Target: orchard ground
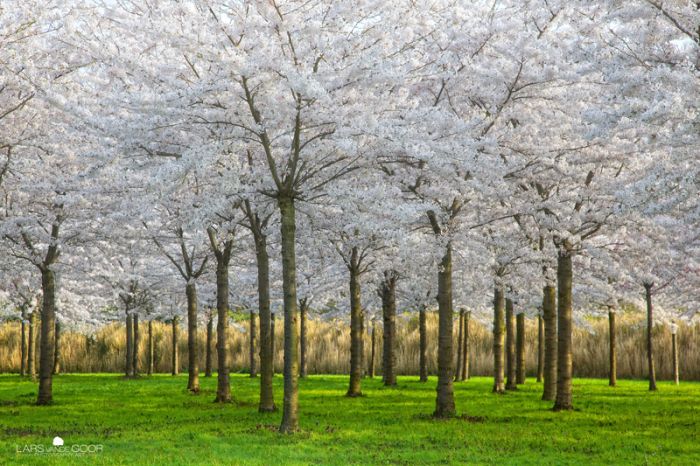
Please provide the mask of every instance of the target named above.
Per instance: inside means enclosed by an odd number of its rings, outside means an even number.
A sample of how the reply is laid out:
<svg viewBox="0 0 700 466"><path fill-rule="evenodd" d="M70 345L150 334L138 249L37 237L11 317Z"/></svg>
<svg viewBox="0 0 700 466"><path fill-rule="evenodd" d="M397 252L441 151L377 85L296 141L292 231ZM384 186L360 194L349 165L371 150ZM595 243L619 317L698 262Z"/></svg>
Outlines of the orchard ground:
<svg viewBox="0 0 700 466"><path fill-rule="evenodd" d="M502 395L491 394L491 378L481 377L454 384L459 418L441 421L431 419L435 396L435 377L427 383L419 383L416 377L400 377L397 388L383 388L380 378L363 380L363 398L345 398L348 376L311 376L300 381L301 432L291 436L276 433L282 413L260 414L257 410L259 379L232 373L232 389L236 402L229 405L214 404L216 378L202 378L202 393L193 396L186 391L186 374L175 377L164 375L127 380L116 374L59 375L54 380L54 405L46 407L33 406L38 386L13 374L0 375L0 464L378 464L475 463L498 464L700 464L700 382L685 382L678 386L660 381L658 392L649 392L647 381L622 381L613 389L602 379L575 379L574 384L574 412L552 413L551 402L540 401L541 385L531 379L517 391ZM22 453L33 444L48 449L56 435L62 437L68 451L75 445L100 445L101 453ZM275 376L275 394L278 405L282 400L282 378Z"/></svg>

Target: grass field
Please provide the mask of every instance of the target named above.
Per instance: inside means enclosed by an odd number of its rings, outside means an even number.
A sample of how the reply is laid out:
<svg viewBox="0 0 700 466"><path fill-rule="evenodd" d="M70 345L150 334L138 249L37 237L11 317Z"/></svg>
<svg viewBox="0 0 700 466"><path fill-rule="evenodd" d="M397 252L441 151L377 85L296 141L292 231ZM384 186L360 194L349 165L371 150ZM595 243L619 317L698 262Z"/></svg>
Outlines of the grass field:
<svg viewBox="0 0 700 466"><path fill-rule="evenodd" d="M232 390L237 403L221 406L213 403L216 378L202 378L202 393L197 396L186 393L186 375L175 377L163 375L126 381L116 374L60 375L54 379L54 406L33 407L37 385L8 374L0 376L0 464L423 464L430 463L543 464L700 464L700 383L684 383L678 387L662 381L657 393L648 393L646 381L620 381L618 388L608 388L606 380L578 379L574 381L574 412L556 413L549 410L551 403L540 401L541 385L530 380L516 392L500 395L491 394L491 379L477 378L454 385L460 418L446 421L433 420L435 378L423 385L413 377L401 377L397 388L383 388L380 379L363 380L364 397L353 399L344 397L348 376L313 376L300 382L301 433L289 437L276 432L282 413L258 414L257 405L258 380L244 375L232 375ZM48 449L54 436L63 437L66 451L77 445L101 445L102 452L80 454L51 452L38 454L26 452L34 444ZM281 377L275 377L275 401L282 403Z"/></svg>

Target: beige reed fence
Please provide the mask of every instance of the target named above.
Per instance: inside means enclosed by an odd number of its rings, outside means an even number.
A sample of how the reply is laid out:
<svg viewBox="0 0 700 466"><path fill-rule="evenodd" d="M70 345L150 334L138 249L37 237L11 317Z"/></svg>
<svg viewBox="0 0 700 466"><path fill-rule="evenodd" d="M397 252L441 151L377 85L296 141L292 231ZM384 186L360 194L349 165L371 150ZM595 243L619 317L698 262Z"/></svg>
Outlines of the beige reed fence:
<svg viewBox="0 0 700 466"><path fill-rule="evenodd" d="M62 335L62 347L61 372L121 372L124 366L125 350L125 332L122 323L112 323L99 330L91 339L78 333L66 331ZM308 323L308 348L307 365L309 373L347 373L349 369L349 324L342 322L332 322L310 319ZM608 377L608 327L607 318L590 320L590 329L576 329L574 333L574 374L580 377ZM617 317L618 378L642 378L646 376L645 323L640 313L625 313ZM398 318L397 362L399 374L418 374L419 340L417 316ZM685 380L700 380L700 324L681 325L678 333L681 378ZM489 328L472 320L470 327L470 366L472 375L490 375L493 367L491 334ZM0 372L19 372L20 360L20 323L8 322L0 325ZM241 322L229 329L228 337L233 371L246 371L249 366L249 334L245 330L248 322ZM171 372L171 328L169 324L154 321L155 372ZM658 326L654 329L657 375L659 379L670 379L672 374L671 349L671 334L666 326ZM528 377L535 376L537 362L537 328L535 320L528 320L526 328L526 360ZM429 313L427 320L429 367L430 374L436 374L437 314ZM275 371L281 371L283 362L282 323L278 319L275 340ZM187 359L186 327L181 324L179 344L181 371L186 371ZM146 361L146 322L141 321L140 356L140 370L144 373ZM205 328L200 325L199 342L200 371L204 370ZM381 328L377 326L376 361L377 372L381 373ZM366 335L365 352L369 359L370 347L369 335ZM216 356L212 361L216 369Z"/></svg>

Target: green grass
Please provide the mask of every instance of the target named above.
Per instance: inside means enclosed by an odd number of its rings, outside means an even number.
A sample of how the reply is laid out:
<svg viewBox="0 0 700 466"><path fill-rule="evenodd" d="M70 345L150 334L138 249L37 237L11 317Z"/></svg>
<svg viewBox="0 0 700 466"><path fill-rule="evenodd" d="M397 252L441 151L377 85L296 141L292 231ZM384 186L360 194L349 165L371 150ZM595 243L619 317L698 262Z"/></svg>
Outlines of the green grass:
<svg viewBox="0 0 700 466"><path fill-rule="evenodd" d="M126 381L116 374L61 375L54 379L54 405L46 407L33 406L38 386L15 375L0 375L0 464L424 464L428 463L509 464L700 464L700 383L684 383L678 387L662 381L656 394L648 392L645 381L620 381L618 388L609 388L605 380L577 379L574 384L574 412L553 413L551 403L540 401L541 385L530 380L515 393L492 395L490 378L477 378L454 385L458 412L470 416L444 421L432 420L429 415L434 408L435 378L423 385L413 377L401 377L397 388L383 388L379 379L363 381L364 398L344 398L347 376L313 376L300 382L301 432L289 437L276 432L282 413L262 414L257 413L258 380L242 375L232 375L232 387L236 403L223 406L213 403L216 378L202 378L202 394L195 396L186 392L186 376L161 375ZM76 455L16 453L30 443L49 446L55 434L64 438L66 446L78 444L102 444L103 453ZM282 400L281 377L275 377L275 396L279 405Z"/></svg>

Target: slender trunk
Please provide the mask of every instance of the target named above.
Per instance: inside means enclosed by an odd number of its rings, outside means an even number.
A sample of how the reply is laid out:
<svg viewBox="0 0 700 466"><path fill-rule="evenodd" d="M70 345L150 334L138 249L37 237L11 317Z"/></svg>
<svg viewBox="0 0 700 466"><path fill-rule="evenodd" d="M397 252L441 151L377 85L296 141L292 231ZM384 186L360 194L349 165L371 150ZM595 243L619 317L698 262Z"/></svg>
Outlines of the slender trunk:
<svg viewBox="0 0 700 466"><path fill-rule="evenodd" d="M655 369L653 357L653 341L652 337L653 323L653 313L652 296L651 291L654 284L644 284L645 290L647 310L647 357L649 381L649 390L653 391L657 390Z"/></svg>
<svg viewBox="0 0 700 466"><path fill-rule="evenodd" d="M457 359L455 375L455 381L461 380L462 362L462 347L464 319L464 314L465 312L462 308L459 312L458 334L457 345Z"/></svg>
<svg viewBox="0 0 700 466"><path fill-rule="evenodd" d="M171 353L172 359L172 375L175 376L179 374L179 343L178 345L179 334L178 323L179 319L176 315L172 320L172 349Z"/></svg>
<svg viewBox="0 0 700 466"><path fill-rule="evenodd" d="M393 271L386 271L384 280L382 284L382 301L384 330L383 337L383 364L382 368L383 376L383 382L385 386L393 386L397 383L395 371L396 357L396 353L395 349L396 345L395 337L396 333L396 305L395 290L396 278Z"/></svg>
<svg viewBox="0 0 700 466"><path fill-rule="evenodd" d="M188 382L187 389L191 392L196 394L200 392L199 377L197 338L197 294L195 282L188 282L186 286L187 306L188 334Z"/></svg>
<svg viewBox="0 0 700 466"><path fill-rule="evenodd" d="M280 431L284 433L290 433L299 430L298 399L298 381L299 365L296 275L295 232L296 228L294 200L290 197L280 196L278 200L281 217L281 239L283 279L284 323L284 391L283 414Z"/></svg>
<svg viewBox="0 0 700 466"><path fill-rule="evenodd" d="M615 387L617 379L617 357L616 353L617 349L616 344L616 314L614 311L610 310L608 314L609 318L609 386Z"/></svg>
<svg viewBox="0 0 700 466"><path fill-rule="evenodd" d="M420 382L427 382L428 378L427 361L427 333L426 312L423 307L419 312L419 326L420 348L419 354L420 360Z"/></svg>
<svg viewBox="0 0 700 466"><path fill-rule="evenodd" d="M494 288L494 312L493 335L494 371L494 380L493 393L505 393L505 381L504 383L505 374L504 335L505 325L504 321L505 299L503 289L499 284Z"/></svg>
<svg viewBox="0 0 700 466"><path fill-rule="evenodd" d="M87 335L85 337L85 346L84 359L86 362L86 370L88 373L92 372L92 357L91 359L93 338Z"/></svg>
<svg viewBox="0 0 700 466"><path fill-rule="evenodd" d="M41 270L43 298L41 317L41 333L39 369L39 388L37 400L37 405L46 405L52 403L52 376L54 360L54 346L55 342L54 338L55 326L55 273L49 268L46 267Z"/></svg>
<svg viewBox="0 0 700 466"><path fill-rule="evenodd" d="M675 331L672 334L672 352L673 372L673 376L675 385L679 385L679 361L678 352L677 335Z"/></svg>
<svg viewBox="0 0 700 466"><path fill-rule="evenodd" d="M525 343L525 314L521 312L516 315L516 384L524 384L526 380Z"/></svg>
<svg viewBox="0 0 700 466"><path fill-rule="evenodd" d="M249 355L250 377L253 378L257 377L258 373L256 353L257 341L257 332L256 317L255 313L251 311L249 314L250 319L249 324L250 335L249 342Z"/></svg>
<svg viewBox="0 0 700 466"><path fill-rule="evenodd" d="M209 314L207 322L206 342L205 359L205 377L212 377L212 350L213 328L213 316Z"/></svg>
<svg viewBox="0 0 700 466"><path fill-rule="evenodd" d="M276 354L275 341L275 322L276 320L275 313L271 313L270 328L270 340L271 362L272 371L273 377L275 372L275 359Z"/></svg>
<svg viewBox="0 0 700 466"><path fill-rule="evenodd" d="M470 366L469 363L470 354L469 351L469 324L471 315L471 311L467 311L465 314L464 327L463 355L462 360L462 380L466 380L470 378L469 371Z"/></svg>
<svg viewBox="0 0 700 466"><path fill-rule="evenodd" d="M554 401L556 397L557 387L557 321L556 298L556 291L554 286L548 285L543 288L543 309L544 331L544 379L542 400L549 401Z"/></svg>
<svg viewBox="0 0 700 466"><path fill-rule="evenodd" d="M139 323L138 314L134 314L133 317L133 353L132 351L133 361L132 365L133 369L133 375L137 376L139 371L138 366L138 353L140 337L139 330Z"/></svg>
<svg viewBox="0 0 700 466"><path fill-rule="evenodd" d="M20 362L20 376L25 376L27 372L27 343L26 339L27 337L27 317L25 312L23 309L21 319L21 329Z"/></svg>
<svg viewBox="0 0 700 466"><path fill-rule="evenodd" d="M36 380L36 358L35 354L36 346L36 324L37 310L31 312L29 316L28 342L27 353L27 373L32 380Z"/></svg>
<svg viewBox="0 0 700 466"><path fill-rule="evenodd" d="M371 353L369 365L369 377L374 379L375 373L375 363L376 341L376 324L373 319L372 323L371 336Z"/></svg>
<svg viewBox="0 0 700 466"><path fill-rule="evenodd" d="M126 321L126 352L125 373L126 377L133 377L134 373L133 366L133 315L131 311L127 310Z"/></svg>
<svg viewBox="0 0 700 466"><path fill-rule="evenodd" d="M456 412L453 391L454 370L453 361L453 319L452 286L452 245L448 242L445 254L442 259L438 274L438 309L439 316L438 339L438 376L436 406L434 417L441 418L453 417Z"/></svg>
<svg viewBox="0 0 700 466"><path fill-rule="evenodd" d="M60 372L61 350L61 326L60 322L57 318L55 322L54 341L54 351L53 374L57 376Z"/></svg>
<svg viewBox="0 0 700 466"><path fill-rule="evenodd" d="M359 278L359 272L355 265L357 253L357 248L353 248L352 266L350 269L350 328L350 336L351 340L350 349L350 376L349 387L346 396L353 397L361 396L361 379L362 375L361 354L361 340L362 336L361 325L361 294Z"/></svg>
<svg viewBox="0 0 700 466"><path fill-rule="evenodd" d="M558 291L557 298L558 332L557 377L557 390L554 411L569 410L573 409L572 400L572 379L573 375L572 340L573 325L572 318L572 257L567 251L558 253L557 282Z"/></svg>
<svg viewBox="0 0 700 466"><path fill-rule="evenodd" d="M258 296L258 309L260 333L259 342L260 377L259 412L272 412L276 410L272 385L274 373L274 316L270 311L269 272L269 257L267 251L266 237L257 230L253 230L256 253Z"/></svg>
<svg viewBox="0 0 700 466"><path fill-rule="evenodd" d="M359 341L360 363L360 369L363 379L366 375L366 357L364 349L365 349L365 313L364 309L361 309L360 314L360 337Z"/></svg>
<svg viewBox="0 0 700 466"><path fill-rule="evenodd" d="M538 342L537 349L538 347L537 378L537 382L539 383L543 381L544 375L544 321L542 315L538 315L537 319L538 323Z"/></svg>
<svg viewBox="0 0 700 466"><path fill-rule="evenodd" d="M506 300L506 315L505 319L506 323L506 371L507 375L506 386L506 390L517 390L516 379L516 357L515 324L513 304L512 299L508 298Z"/></svg>
<svg viewBox="0 0 700 466"><path fill-rule="evenodd" d="M222 257L217 257L216 273L217 297L217 341L216 345L217 355L217 389L215 402L220 403L226 403L231 401L230 381L228 359L228 343L226 334L228 325L229 299L229 286L228 271L230 255L230 250L225 250Z"/></svg>
<svg viewBox="0 0 700 466"><path fill-rule="evenodd" d="M152 358L153 364L152 369L152 373L157 373L161 372L160 366L161 358L161 348L158 343L162 340L158 339L157 341L155 337L153 339L153 345Z"/></svg>
<svg viewBox="0 0 700 466"><path fill-rule="evenodd" d="M300 307L300 377L305 378L307 375L307 309L308 305L305 299Z"/></svg>
<svg viewBox="0 0 700 466"><path fill-rule="evenodd" d="M147 366L147 375L152 375L154 371L154 351L153 328L153 321L149 319L148 324L148 333Z"/></svg>

